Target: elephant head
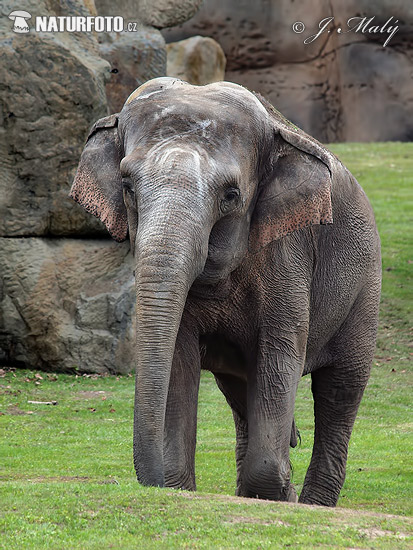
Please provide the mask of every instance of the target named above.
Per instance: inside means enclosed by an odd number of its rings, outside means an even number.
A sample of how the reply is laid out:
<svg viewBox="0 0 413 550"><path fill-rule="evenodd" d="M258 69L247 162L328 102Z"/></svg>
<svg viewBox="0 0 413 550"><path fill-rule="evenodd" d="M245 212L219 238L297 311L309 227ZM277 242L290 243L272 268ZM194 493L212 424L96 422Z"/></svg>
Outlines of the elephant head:
<svg viewBox="0 0 413 550"><path fill-rule="evenodd" d="M230 277L248 255L254 254L291 232L313 224L331 223L331 157L321 145L288 122L262 98L235 84L223 82L197 87L173 78L160 78L147 82L131 94L120 113L99 120L92 128L86 143L71 192L74 199L103 221L114 240L123 241L129 235L136 264L137 327L135 420L134 431L134 460L138 478L143 484L163 486L165 482L163 464L163 438L168 387L176 339L189 290L194 286L216 285Z"/></svg>

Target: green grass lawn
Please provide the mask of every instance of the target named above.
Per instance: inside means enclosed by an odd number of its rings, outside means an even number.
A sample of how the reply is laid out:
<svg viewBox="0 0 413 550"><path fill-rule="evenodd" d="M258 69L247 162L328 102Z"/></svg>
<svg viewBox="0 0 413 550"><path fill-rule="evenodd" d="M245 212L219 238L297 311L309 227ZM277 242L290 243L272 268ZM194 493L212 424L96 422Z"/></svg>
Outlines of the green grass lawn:
<svg viewBox="0 0 413 550"><path fill-rule="evenodd" d="M412 422L409 416L412 348L409 342L412 262L411 229L413 174L413 144L338 144L331 147L359 180L373 203L382 240L383 254L383 292L378 347L370 382L361 406L350 446L347 476L337 510L235 498L234 432L231 414L211 375L203 373L200 394L197 463L198 492L193 494L165 489L142 488L135 480L132 458L133 377L56 375L29 371L0 370L0 426L1 432L0 463L0 549L52 549L241 548L403 549L412 548L411 522L413 486L412 463ZM302 436L302 444L291 452L294 484L300 491L311 454L313 423L312 398L307 378L302 380L297 397L296 420ZM27 401L57 401L57 405L38 405Z"/></svg>

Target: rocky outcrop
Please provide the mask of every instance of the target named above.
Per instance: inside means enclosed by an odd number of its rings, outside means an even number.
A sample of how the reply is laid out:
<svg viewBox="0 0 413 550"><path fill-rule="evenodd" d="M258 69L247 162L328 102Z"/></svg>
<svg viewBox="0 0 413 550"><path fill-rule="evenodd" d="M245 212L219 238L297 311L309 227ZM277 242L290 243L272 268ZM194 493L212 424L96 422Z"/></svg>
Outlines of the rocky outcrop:
<svg viewBox="0 0 413 550"><path fill-rule="evenodd" d="M109 372L123 373L132 371L134 364L133 353L134 331L133 325L135 299L133 265L128 245L98 240L27 238L23 239L0 238L0 363L5 364L15 364L48 370L104 373Z"/></svg>
<svg viewBox="0 0 413 550"><path fill-rule="evenodd" d="M205 85L214 82L224 80L226 60L224 53L220 45L214 40L207 37L195 36L184 40L166 45L167 55L167 76L176 77L195 85Z"/></svg>
<svg viewBox="0 0 413 550"><path fill-rule="evenodd" d="M164 40L159 31L141 24L161 26L183 21L193 14L200 1L174 2L138 2L143 14L135 33L33 32L33 21L35 16L78 16L103 15L98 0L96 10L93 0L62 0L56 3L45 0L26 0L24 7L33 17L29 21L30 33L14 33L8 16L15 8L15 2L6 0L1 4L0 31L0 115L1 119L0 132L0 364L11 364L48 370L87 372L128 372L133 369L134 313L135 298L132 261L128 244L119 245L111 240L103 224L68 197L69 192L88 130L96 120L120 108L131 91L145 80L166 74L166 52ZM128 17L127 9L107 3L113 15ZM125 1L131 10L129 21L137 21L134 3ZM157 16L156 5L163 11Z"/></svg>
<svg viewBox="0 0 413 550"><path fill-rule="evenodd" d="M259 92L271 101L284 115L306 131L323 141L358 141L411 140L413 135L413 89L411 85L411 70L413 59L413 5L406 2L395 5L387 0L380 0L373 5L368 0L346 2L319 0L315 2L299 4L286 0L260 0L256 2L207 0L194 18L178 28L162 31L167 42L181 40L195 34L214 38L221 44L227 59L227 70L225 78ZM304 44L304 40L320 32L320 22L328 17L333 17L324 33L310 43ZM388 30L397 21L398 29L386 47L382 47L390 34ZM305 30L296 34L291 27L295 22L304 22ZM367 24L363 30L346 32L357 26L365 16ZM349 28L347 22L352 17L359 18L352 21ZM379 26L379 32L374 32L374 26ZM380 31L383 25L390 20L386 27Z"/></svg>
<svg viewBox="0 0 413 550"><path fill-rule="evenodd" d="M158 30L142 26L139 13L145 10L147 23L158 18L158 26L181 22L192 15L200 3L196 1L180 3L166 1L150 3L151 11L143 0L137 13L132 7L124 13L121 5L107 7L97 1L97 13L101 15L121 13L128 20L138 21L137 32L117 33L56 32L17 34L12 31L13 24L7 17L14 7L11 2L3 2L0 23L0 64L2 77L0 100L0 151L2 176L0 180L0 236L36 236L107 235L103 225L67 197L88 130L97 119L121 108L127 96L146 80L166 74L166 52L164 40ZM24 7L29 13L61 16L96 15L95 6L88 0L62 0L54 12L46 0L39 1L29 0ZM172 17L174 4L176 9L176 18ZM163 15L156 16L157 10L161 10Z"/></svg>
<svg viewBox="0 0 413 550"><path fill-rule="evenodd" d="M95 234L103 231L101 224L92 219L67 197L87 131L94 121L107 113L104 84L110 70L109 64L100 57L96 40L85 32L79 37L71 33L38 33L16 34L12 32L10 22L7 18L1 17L0 60L2 78L0 100L0 114L2 121L0 132L1 175L0 182L0 236ZM59 14L91 15L81 3L71 12L73 2L61 2L62 10ZM33 6L25 6L30 13L50 13L45 3L33 2Z"/></svg>
<svg viewBox="0 0 413 550"><path fill-rule="evenodd" d="M170 27L183 23L192 17L197 11L201 5L203 0L117 0L116 4L110 0L95 0L96 9L100 15L119 15L123 16L126 22L137 22L142 25L149 26L159 29Z"/></svg>

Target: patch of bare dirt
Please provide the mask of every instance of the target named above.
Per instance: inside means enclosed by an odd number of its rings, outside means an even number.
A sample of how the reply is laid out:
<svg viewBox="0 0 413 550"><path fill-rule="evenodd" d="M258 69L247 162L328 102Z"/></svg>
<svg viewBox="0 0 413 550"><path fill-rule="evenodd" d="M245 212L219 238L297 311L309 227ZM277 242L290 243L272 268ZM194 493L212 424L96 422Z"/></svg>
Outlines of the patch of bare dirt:
<svg viewBox="0 0 413 550"><path fill-rule="evenodd" d="M22 480L26 481L30 483L57 483L61 482L66 483L77 482L83 483L110 484L115 484L119 485L119 482L114 478L104 480L100 480L86 476L42 476L28 477L24 475L18 475L12 477L4 476L0 476L0 481Z"/></svg>
<svg viewBox="0 0 413 550"><path fill-rule="evenodd" d="M60 482L87 482L91 480L91 478L86 476L53 476L49 477L45 476L32 477L26 480L32 483L37 483Z"/></svg>
<svg viewBox="0 0 413 550"><path fill-rule="evenodd" d="M281 502L250 498L227 495L209 494L200 494L195 492L185 491L169 492L170 496L178 494L180 497L192 500L199 499L207 500L212 499L230 503L249 504L254 504L264 506L270 506L297 507L302 509L324 511L329 512L335 515L335 519L341 520L345 523L353 517L360 517L384 519L399 519L413 524L413 520L409 517L370 511L368 510L357 510L341 507L334 508L290 502Z"/></svg>
<svg viewBox="0 0 413 550"><path fill-rule="evenodd" d="M396 533L386 530L384 530L372 527L373 528L368 528L358 529L361 533L365 534L368 538L373 539L384 537L391 537L402 540L409 538L410 535L403 533L399 533L401 532Z"/></svg>
<svg viewBox="0 0 413 550"><path fill-rule="evenodd" d="M236 516L232 517L229 517L225 519L224 523L229 524L255 524L267 526L275 525L280 526L290 527L291 525L287 523L280 520L268 521L264 521L257 518L248 517L242 516Z"/></svg>
<svg viewBox="0 0 413 550"><path fill-rule="evenodd" d="M106 392L102 390L98 391L78 391L75 397L77 399L86 399L101 398L106 397L108 396L107 392Z"/></svg>
<svg viewBox="0 0 413 550"><path fill-rule="evenodd" d="M11 404L13 405L9 405L7 409L5 414L16 415L21 415L32 414L32 411L25 411L19 408L20 407L16 404Z"/></svg>

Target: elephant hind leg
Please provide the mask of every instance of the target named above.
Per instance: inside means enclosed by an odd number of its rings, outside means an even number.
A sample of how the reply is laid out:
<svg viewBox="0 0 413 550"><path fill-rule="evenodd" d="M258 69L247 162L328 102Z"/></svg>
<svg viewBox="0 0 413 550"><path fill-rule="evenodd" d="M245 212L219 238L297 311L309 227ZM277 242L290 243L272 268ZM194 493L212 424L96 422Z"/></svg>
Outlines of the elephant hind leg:
<svg viewBox="0 0 413 550"><path fill-rule="evenodd" d="M299 502L309 504L335 506L345 479L348 445L359 406L367 383L374 354L377 325L377 309L372 308L370 299L366 301L366 295L360 295L352 310L331 345L331 354L334 359L330 366L324 367L312 373L312 389L314 400L315 426L315 434L312 458L305 479Z"/></svg>
<svg viewBox="0 0 413 550"><path fill-rule="evenodd" d="M290 447L295 448L297 445L299 440L301 445L301 436L299 431L297 428L295 423L295 419L293 418L291 433L290 440Z"/></svg>
<svg viewBox="0 0 413 550"><path fill-rule="evenodd" d="M336 367L323 368L312 374L312 390L314 398L315 426L315 434L312 458L306 475L302 492L299 499L300 503L330 506L335 506L345 479L348 446L358 407L360 403L367 380L357 388L348 388L344 380L337 376Z"/></svg>
<svg viewBox="0 0 413 550"><path fill-rule="evenodd" d="M248 447L248 432L247 409L247 389L245 381L232 375L220 374L221 375L214 375L218 386L225 397L232 410L236 433L236 447L235 452L236 456L237 478L237 485L236 494L240 495L241 475L242 466Z"/></svg>

